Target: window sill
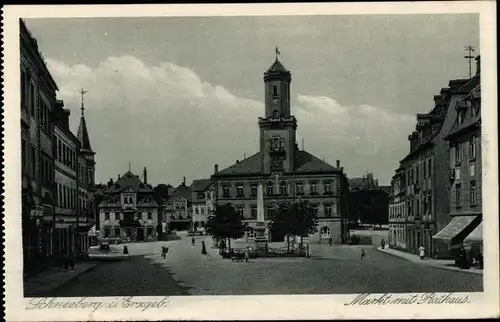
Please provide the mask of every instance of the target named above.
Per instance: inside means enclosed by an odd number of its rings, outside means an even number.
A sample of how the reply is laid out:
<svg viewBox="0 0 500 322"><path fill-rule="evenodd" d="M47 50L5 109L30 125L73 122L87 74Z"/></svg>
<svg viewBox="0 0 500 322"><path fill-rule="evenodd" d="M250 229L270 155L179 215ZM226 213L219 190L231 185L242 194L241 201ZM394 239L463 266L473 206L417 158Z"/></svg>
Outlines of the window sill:
<svg viewBox="0 0 500 322"><path fill-rule="evenodd" d="M476 157L471 157L473 158L469 158L469 162L475 162L476 161Z"/></svg>
<svg viewBox="0 0 500 322"><path fill-rule="evenodd" d="M478 206L479 205L475 202L476 203L472 203L471 202L470 207L474 208Z"/></svg>

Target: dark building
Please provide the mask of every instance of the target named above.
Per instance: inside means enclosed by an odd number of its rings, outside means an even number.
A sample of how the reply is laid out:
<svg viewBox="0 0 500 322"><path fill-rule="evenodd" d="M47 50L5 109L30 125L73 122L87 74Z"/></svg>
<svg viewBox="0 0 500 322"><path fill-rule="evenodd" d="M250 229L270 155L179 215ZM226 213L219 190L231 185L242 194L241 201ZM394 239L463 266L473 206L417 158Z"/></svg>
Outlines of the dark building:
<svg viewBox="0 0 500 322"><path fill-rule="evenodd" d="M53 149L54 133L54 125L53 118L56 105L56 92L58 88L47 67L43 57L39 51L36 39L31 35L23 20L20 20L20 47L21 131L22 183L22 227L24 268L25 272L40 269L48 264L50 258L54 252L52 237L54 226L54 207L56 202L54 184L54 162L55 158Z"/></svg>
<svg viewBox="0 0 500 322"><path fill-rule="evenodd" d="M456 116L453 126L445 139L449 144L449 202L451 222L434 236L435 239L444 241L450 249L457 249L465 241L471 243L472 250L482 252L483 231L482 226L482 171L481 126L481 93L480 70L480 56L477 56L477 73L463 88L465 96L455 104Z"/></svg>
<svg viewBox="0 0 500 322"><path fill-rule="evenodd" d="M427 257L438 256L449 256L449 243L440 238L432 238L440 231L448 225L452 220L450 213L450 183L453 177L453 173L450 169L450 145L446 138L452 132L459 115L457 107L464 98L468 96L477 83L478 75L470 79L451 80L448 87L441 90L440 94L434 96L434 107L429 113L417 115L417 123L414 131L408 137L410 148L410 152L400 161L400 165L392 179L392 194L389 219L389 246L413 253L418 253L419 247L424 246Z"/></svg>

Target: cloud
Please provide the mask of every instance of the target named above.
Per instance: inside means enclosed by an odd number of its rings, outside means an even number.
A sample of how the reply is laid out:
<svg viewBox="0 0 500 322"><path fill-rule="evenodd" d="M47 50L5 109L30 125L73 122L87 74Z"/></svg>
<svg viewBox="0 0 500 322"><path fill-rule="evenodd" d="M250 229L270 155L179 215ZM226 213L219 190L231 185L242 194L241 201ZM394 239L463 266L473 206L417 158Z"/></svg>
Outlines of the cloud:
<svg viewBox="0 0 500 322"><path fill-rule="evenodd" d="M163 182L177 184L184 175L188 181L209 176L216 162L222 169L245 155L249 156L258 150L258 133L257 118L265 113L263 102L239 97L223 87L202 80L193 70L167 62L154 66L149 66L133 56L109 57L94 67L79 65L70 66L52 59L47 59L48 66L60 89L58 96L72 112L71 124L76 133L79 120L80 97L78 93L82 87L89 92L85 95L86 117L92 146L96 153L97 180L104 181L126 171L130 161L134 172L139 173L147 166L150 180L155 184ZM406 148L406 136L415 120L407 115L390 113L381 108L367 105L345 106L330 97L298 95L297 105L292 107L292 113L297 116L299 127L298 138L305 137L306 150L333 163L339 158L350 175L358 175L367 170L375 171L376 175L389 177ZM381 172L380 167L387 168Z"/></svg>

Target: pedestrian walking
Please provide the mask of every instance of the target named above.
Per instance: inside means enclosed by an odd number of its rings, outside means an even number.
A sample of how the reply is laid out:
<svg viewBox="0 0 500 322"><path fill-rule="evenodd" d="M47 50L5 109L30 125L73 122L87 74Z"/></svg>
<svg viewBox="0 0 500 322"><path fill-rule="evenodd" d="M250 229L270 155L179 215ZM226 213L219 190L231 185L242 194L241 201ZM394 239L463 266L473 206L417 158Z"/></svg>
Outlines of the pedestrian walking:
<svg viewBox="0 0 500 322"><path fill-rule="evenodd" d="M203 255L207 255L207 253L205 243L206 242L202 241L202 247L201 254Z"/></svg>
<svg viewBox="0 0 500 322"><path fill-rule="evenodd" d="M193 237L191 241L192 241L192 246L195 246L195 238Z"/></svg>
<svg viewBox="0 0 500 322"><path fill-rule="evenodd" d="M381 248L384 249L385 249L385 241L382 237L381 244Z"/></svg>
<svg viewBox="0 0 500 322"><path fill-rule="evenodd" d="M247 246L245 250L244 257L245 255L245 261L248 262L249 258L249 247Z"/></svg>
<svg viewBox="0 0 500 322"><path fill-rule="evenodd" d="M163 259L166 259L167 254L169 250L169 248L165 246L162 246L162 255L161 255Z"/></svg>
<svg viewBox="0 0 500 322"><path fill-rule="evenodd" d="M364 249L362 249L361 252L361 259L364 259L365 255L366 257Z"/></svg>
<svg viewBox="0 0 500 322"><path fill-rule="evenodd" d="M425 257L425 250L424 246L420 246L419 251L419 255L422 261Z"/></svg>
<svg viewBox="0 0 500 322"><path fill-rule="evenodd" d="M332 246L332 239L330 236L329 241L329 246Z"/></svg>

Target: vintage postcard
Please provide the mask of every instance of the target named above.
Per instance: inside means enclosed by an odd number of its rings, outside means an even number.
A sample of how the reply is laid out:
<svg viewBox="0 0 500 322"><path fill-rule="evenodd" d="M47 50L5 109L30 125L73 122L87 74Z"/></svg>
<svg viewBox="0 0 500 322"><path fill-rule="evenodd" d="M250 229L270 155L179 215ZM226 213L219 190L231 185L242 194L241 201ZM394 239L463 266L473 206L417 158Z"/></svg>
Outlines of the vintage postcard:
<svg viewBox="0 0 500 322"><path fill-rule="evenodd" d="M426 319L499 317L499 248L496 62L496 4L492 1L435 2L207 5L7 6L3 8L3 110L5 273L6 319L10 321L345 319Z"/></svg>

